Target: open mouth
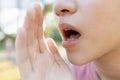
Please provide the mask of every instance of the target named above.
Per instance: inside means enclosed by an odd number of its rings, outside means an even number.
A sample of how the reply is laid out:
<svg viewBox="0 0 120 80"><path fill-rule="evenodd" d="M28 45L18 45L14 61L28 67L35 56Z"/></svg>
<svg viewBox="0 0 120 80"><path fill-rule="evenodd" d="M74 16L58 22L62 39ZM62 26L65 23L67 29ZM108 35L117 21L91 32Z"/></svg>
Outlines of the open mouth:
<svg viewBox="0 0 120 80"><path fill-rule="evenodd" d="M64 33L63 34L65 38L65 40L70 41L71 41L79 39L80 35L80 33L76 31L71 29L72 30L64 30Z"/></svg>
<svg viewBox="0 0 120 80"><path fill-rule="evenodd" d="M67 24L62 24L60 27L62 34L64 40L67 41L74 41L79 39L81 35L80 32L77 31L77 29Z"/></svg>

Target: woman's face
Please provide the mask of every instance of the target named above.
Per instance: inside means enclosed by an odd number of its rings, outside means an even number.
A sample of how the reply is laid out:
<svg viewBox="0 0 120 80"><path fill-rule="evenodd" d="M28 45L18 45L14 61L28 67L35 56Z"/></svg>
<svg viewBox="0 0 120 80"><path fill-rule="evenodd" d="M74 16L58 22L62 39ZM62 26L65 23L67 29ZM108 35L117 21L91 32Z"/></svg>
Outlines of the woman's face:
<svg viewBox="0 0 120 80"><path fill-rule="evenodd" d="M54 11L58 18L59 29L62 37L63 38L63 42L62 44L66 50L68 58L73 64L81 65L97 59L100 58L108 53L109 53L118 49L119 49L120 43L120 1L118 0L55 0L53 6Z"/></svg>

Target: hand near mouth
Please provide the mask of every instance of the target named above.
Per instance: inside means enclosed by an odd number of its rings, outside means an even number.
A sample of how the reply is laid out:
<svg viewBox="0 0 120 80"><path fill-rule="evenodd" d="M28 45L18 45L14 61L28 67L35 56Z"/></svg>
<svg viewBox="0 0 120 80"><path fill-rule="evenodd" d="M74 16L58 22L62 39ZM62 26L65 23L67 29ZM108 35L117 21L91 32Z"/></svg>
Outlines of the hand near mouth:
<svg viewBox="0 0 120 80"><path fill-rule="evenodd" d="M23 80L73 80L73 77L71 72L67 65L64 61L60 56L57 48L53 40L49 38L49 39L46 40L44 36L42 24L43 24L43 17L41 9L39 5L37 4L35 4L33 8L28 9L28 10L26 14L26 18L24 24L22 28L20 28L16 39L16 43L17 59L20 72L21 76Z"/></svg>

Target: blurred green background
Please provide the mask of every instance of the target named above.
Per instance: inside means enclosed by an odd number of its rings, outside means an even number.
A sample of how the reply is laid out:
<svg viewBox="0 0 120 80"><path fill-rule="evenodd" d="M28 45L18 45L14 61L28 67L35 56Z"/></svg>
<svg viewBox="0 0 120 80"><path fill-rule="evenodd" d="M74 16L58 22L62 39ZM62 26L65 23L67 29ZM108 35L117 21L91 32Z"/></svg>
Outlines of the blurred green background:
<svg viewBox="0 0 120 80"><path fill-rule="evenodd" d="M41 4L43 10L44 16L44 24L43 24L45 32L45 36L48 37L48 36L53 38L59 47L61 42L61 36L60 38L59 32L57 28L57 25L55 21L54 14L52 12L52 0L0 0L0 80L21 80L18 68L16 61L15 44L14 46L17 30L18 28L22 26L24 21L26 10L32 3L37 2ZM61 48L60 46L60 51L65 51ZM64 54L63 55L64 57Z"/></svg>

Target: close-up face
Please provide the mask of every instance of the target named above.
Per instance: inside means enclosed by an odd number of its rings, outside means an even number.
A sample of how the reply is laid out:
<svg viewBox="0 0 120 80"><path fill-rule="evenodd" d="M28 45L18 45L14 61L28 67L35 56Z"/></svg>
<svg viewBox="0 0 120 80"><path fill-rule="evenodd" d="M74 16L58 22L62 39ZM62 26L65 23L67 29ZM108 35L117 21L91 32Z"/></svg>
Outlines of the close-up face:
<svg viewBox="0 0 120 80"><path fill-rule="evenodd" d="M58 27L63 40L62 44L63 46L66 50L68 58L69 59L71 63L79 65L81 65L100 58L105 55L110 54L110 52L113 52L117 50L118 49L119 51L120 43L120 4L119 6L120 2L119 0L55 0L53 4L53 8L54 12L58 18Z"/></svg>

